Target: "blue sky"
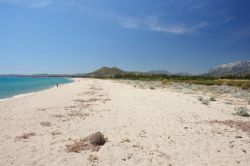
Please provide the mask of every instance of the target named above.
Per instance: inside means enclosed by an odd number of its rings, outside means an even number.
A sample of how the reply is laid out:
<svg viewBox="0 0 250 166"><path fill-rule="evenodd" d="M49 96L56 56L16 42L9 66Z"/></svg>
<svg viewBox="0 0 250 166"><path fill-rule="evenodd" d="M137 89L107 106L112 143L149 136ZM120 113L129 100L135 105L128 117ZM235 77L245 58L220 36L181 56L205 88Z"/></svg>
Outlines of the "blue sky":
<svg viewBox="0 0 250 166"><path fill-rule="evenodd" d="M15 73L22 73L26 74L37 73L82 73L91 71L103 66L116 66L125 70L138 71L145 71L163 69L172 72L181 72L201 73L205 72L215 65L236 61L250 60L250 0L244 0L135 0L38 0L0 0L0 74Z"/></svg>

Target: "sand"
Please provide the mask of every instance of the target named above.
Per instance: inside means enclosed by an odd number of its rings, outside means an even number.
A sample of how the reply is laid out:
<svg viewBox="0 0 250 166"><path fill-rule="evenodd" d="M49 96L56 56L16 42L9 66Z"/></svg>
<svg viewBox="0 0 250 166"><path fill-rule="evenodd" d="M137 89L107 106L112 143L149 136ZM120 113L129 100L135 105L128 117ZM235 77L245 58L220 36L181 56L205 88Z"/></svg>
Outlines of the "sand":
<svg viewBox="0 0 250 166"><path fill-rule="evenodd" d="M21 166L57 166L110 165L150 165L250 165L250 135L249 130L241 128L250 123L250 118L232 115L237 104L226 104L220 97L206 105L197 100L199 94L185 93L164 88L141 88L125 82L110 80L86 79L75 79L75 82L63 85L58 88L54 88L34 93L29 95L0 102L0 166L12 165ZM88 149L80 151L80 153L68 152L67 147L95 132L102 132L108 141L96 150ZM244 126L230 126L225 122L242 122Z"/></svg>

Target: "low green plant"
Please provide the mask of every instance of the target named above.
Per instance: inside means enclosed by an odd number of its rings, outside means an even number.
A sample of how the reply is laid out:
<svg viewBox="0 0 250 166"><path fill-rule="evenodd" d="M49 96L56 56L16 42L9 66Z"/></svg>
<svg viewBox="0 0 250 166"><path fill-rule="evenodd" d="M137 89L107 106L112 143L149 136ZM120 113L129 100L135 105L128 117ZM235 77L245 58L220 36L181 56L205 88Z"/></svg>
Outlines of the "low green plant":
<svg viewBox="0 0 250 166"><path fill-rule="evenodd" d="M248 109L245 107L236 107L238 108L233 109L237 112L233 114L236 115L245 117L249 117L250 116L248 112Z"/></svg>

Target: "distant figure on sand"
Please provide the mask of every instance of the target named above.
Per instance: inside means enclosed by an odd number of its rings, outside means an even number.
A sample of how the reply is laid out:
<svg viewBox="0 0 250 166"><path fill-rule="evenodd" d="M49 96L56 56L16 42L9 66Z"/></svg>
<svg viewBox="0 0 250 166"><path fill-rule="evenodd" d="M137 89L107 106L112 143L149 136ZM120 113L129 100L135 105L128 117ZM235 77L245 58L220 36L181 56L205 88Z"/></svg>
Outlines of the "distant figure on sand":
<svg viewBox="0 0 250 166"><path fill-rule="evenodd" d="M58 82L57 82L56 86L58 89L59 85Z"/></svg>

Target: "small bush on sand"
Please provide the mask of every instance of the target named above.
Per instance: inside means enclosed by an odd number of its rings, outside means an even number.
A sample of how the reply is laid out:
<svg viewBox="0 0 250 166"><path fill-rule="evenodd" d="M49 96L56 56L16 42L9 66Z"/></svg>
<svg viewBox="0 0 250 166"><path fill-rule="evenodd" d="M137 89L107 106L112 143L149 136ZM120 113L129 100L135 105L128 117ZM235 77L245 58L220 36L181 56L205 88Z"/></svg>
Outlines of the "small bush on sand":
<svg viewBox="0 0 250 166"><path fill-rule="evenodd" d="M210 96L210 101L216 101L216 99L213 95L211 98Z"/></svg>
<svg viewBox="0 0 250 166"><path fill-rule="evenodd" d="M101 132L97 132L92 134L88 137L90 144L101 146L104 145L106 141L103 134Z"/></svg>
<svg viewBox="0 0 250 166"><path fill-rule="evenodd" d="M54 135L58 135L63 134L59 131L55 130L56 131L52 131L51 133L54 137Z"/></svg>
<svg viewBox="0 0 250 166"><path fill-rule="evenodd" d="M48 122L41 122L40 125L44 126L42 127L47 127L51 126L51 123L47 121Z"/></svg>
<svg viewBox="0 0 250 166"><path fill-rule="evenodd" d="M25 133L20 136L16 137L16 139L27 139L32 136L33 136L37 135L33 132L29 133Z"/></svg>
<svg viewBox="0 0 250 166"><path fill-rule="evenodd" d="M98 162L99 158L95 155L92 155L92 154L88 157L88 161L92 163L94 163Z"/></svg>
<svg viewBox="0 0 250 166"><path fill-rule="evenodd" d="M127 142L128 143L132 141L128 138L124 138L126 139L122 139L121 143L126 143Z"/></svg>
<svg viewBox="0 0 250 166"><path fill-rule="evenodd" d="M203 101L204 100L203 97L199 96L198 99L198 101Z"/></svg>
<svg viewBox="0 0 250 166"><path fill-rule="evenodd" d="M71 152L80 153L82 151L90 150L94 151L98 151L102 145L103 146L105 144L107 139L106 139L102 133L98 132L96 132L83 139L77 141L77 140L71 145L66 145L67 149L66 148L67 152Z"/></svg>
<svg viewBox="0 0 250 166"><path fill-rule="evenodd" d="M243 90L247 90L250 89L250 82L246 82L242 84L241 87Z"/></svg>
<svg viewBox="0 0 250 166"><path fill-rule="evenodd" d="M198 98L198 102L199 101L203 104L205 105L209 105L210 99L204 99L203 97L199 96Z"/></svg>
<svg viewBox="0 0 250 166"><path fill-rule="evenodd" d="M207 105L209 105L210 100L206 99L205 98L202 102L202 104Z"/></svg>
<svg viewBox="0 0 250 166"><path fill-rule="evenodd" d="M236 113L233 114L235 115L246 117L249 117L250 116L246 107L239 107L235 108Z"/></svg>

